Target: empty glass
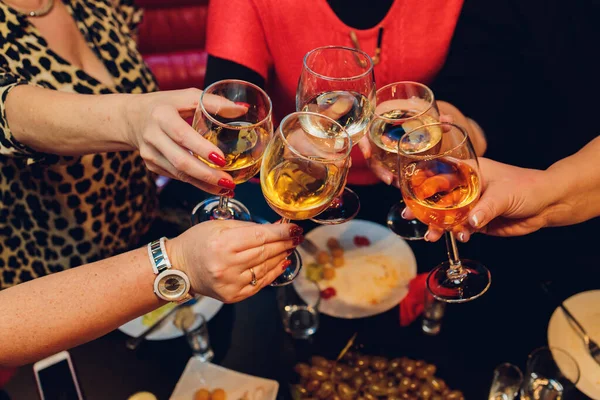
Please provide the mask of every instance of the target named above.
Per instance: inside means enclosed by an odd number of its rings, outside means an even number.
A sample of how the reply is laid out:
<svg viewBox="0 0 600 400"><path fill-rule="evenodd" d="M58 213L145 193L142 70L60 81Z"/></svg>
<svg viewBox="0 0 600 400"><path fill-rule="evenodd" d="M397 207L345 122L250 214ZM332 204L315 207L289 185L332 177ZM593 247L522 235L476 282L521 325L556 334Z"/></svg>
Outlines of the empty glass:
<svg viewBox="0 0 600 400"><path fill-rule="evenodd" d="M283 286L278 289L277 300L284 328L294 339L306 339L310 337L317 331L319 324L319 315L318 308L320 301L320 291L317 282L307 281L297 285L298 292L293 285Z"/></svg>
<svg viewBox="0 0 600 400"><path fill-rule="evenodd" d="M515 400L519 394L519 391L523 381L523 376L519 367L509 363L504 363L496 367L494 371L493 378L488 400Z"/></svg>
<svg viewBox="0 0 600 400"><path fill-rule="evenodd" d="M423 332L429 335L436 335L440 332L442 320L445 313L446 303L435 298L429 290L424 290L424 309L422 323L422 328Z"/></svg>
<svg viewBox="0 0 600 400"><path fill-rule="evenodd" d="M194 356L203 362L210 362L214 357L214 353L212 347L210 346L208 329L205 317L201 314L197 312L195 326L199 321L199 325L195 328L185 332L186 338Z"/></svg>
<svg viewBox="0 0 600 400"><path fill-rule="evenodd" d="M580 377L580 371L577 363L566 351L556 348L543 347L533 351L528 358L526 372L523 385L521 389L521 400L560 400L568 398L569 394L575 391L576 385Z"/></svg>

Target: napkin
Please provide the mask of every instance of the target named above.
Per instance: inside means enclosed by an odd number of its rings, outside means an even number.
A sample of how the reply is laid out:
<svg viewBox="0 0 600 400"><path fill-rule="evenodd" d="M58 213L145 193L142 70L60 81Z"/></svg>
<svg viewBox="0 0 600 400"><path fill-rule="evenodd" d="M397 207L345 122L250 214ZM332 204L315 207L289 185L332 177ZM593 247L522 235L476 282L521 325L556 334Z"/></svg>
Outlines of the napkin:
<svg viewBox="0 0 600 400"><path fill-rule="evenodd" d="M418 275L409 282L409 291L405 298L401 301L399 306L400 312L400 322L401 326L408 326L422 314L424 310L424 302L426 287L426 280L429 273L423 273Z"/></svg>
<svg viewBox="0 0 600 400"><path fill-rule="evenodd" d="M4 387L4 386L16 372L18 368L0 368L0 388Z"/></svg>

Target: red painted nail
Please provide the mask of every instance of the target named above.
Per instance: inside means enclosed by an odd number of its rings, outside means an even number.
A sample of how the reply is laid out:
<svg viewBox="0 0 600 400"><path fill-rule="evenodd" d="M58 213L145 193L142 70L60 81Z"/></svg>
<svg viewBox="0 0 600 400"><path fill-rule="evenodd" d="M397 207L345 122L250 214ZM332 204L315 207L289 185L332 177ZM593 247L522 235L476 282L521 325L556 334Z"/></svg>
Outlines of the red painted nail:
<svg viewBox="0 0 600 400"><path fill-rule="evenodd" d="M296 235L293 239L293 245L296 246L297 246L304 241L304 237L301 235L297 236Z"/></svg>
<svg viewBox="0 0 600 400"><path fill-rule="evenodd" d="M250 108L250 104L243 102L235 102L236 105L241 106L246 108Z"/></svg>
<svg viewBox="0 0 600 400"><path fill-rule="evenodd" d="M218 181L218 186L228 189L233 190L235 187L236 186L234 182L228 179L223 178Z"/></svg>
<svg viewBox="0 0 600 400"><path fill-rule="evenodd" d="M293 236L298 236L302 234L303 233L303 229L301 227L297 226L294 226L290 228L290 235Z"/></svg>
<svg viewBox="0 0 600 400"><path fill-rule="evenodd" d="M208 157L211 162L220 167L224 167L226 165L226 161L223 157L218 154L214 152L213 152L209 154L209 157Z"/></svg>
<svg viewBox="0 0 600 400"><path fill-rule="evenodd" d="M286 251L287 256L291 255L291 253L292 255L294 250L292 249Z"/></svg>
<svg viewBox="0 0 600 400"><path fill-rule="evenodd" d="M219 195L230 197L234 197L234 191L229 189L222 189L219 193Z"/></svg>
<svg viewBox="0 0 600 400"><path fill-rule="evenodd" d="M291 260L285 260L282 266L282 271L285 271L291 264L292 263Z"/></svg>

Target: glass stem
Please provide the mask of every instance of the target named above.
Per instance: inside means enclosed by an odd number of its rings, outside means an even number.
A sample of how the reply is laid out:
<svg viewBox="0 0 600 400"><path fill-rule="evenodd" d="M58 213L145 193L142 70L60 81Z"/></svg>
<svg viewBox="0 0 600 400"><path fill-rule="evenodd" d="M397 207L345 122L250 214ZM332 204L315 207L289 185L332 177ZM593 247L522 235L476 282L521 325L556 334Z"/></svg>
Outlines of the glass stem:
<svg viewBox="0 0 600 400"><path fill-rule="evenodd" d="M290 223L291 220L288 218L282 217L280 221L278 222L281 224L285 224Z"/></svg>
<svg viewBox="0 0 600 400"><path fill-rule="evenodd" d="M229 198L230 197L224 196L220 196L219 199L219 203L217 207L213 210L213 217L216 219L220 220L224 220L233 219L233 215L228 206Z"/></svg>
<svg viewBox="0 0 600 400"><path fill-rule="evenodd" d="M448 279L452 281L456 284L460 284L464 279L468 273L462 266L458 251L456 240L453 235L450 231L446 231L445 236L447 248L448 257L450 266L447 271L447 275Z"/></svg>

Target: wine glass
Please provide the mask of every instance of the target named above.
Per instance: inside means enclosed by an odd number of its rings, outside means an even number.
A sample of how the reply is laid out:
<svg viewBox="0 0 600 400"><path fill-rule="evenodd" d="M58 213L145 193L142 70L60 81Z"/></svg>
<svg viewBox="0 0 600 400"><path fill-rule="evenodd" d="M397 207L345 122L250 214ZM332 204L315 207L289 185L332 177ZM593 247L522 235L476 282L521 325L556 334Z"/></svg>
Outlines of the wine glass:
<svg viewBox="0 0 600 400"><path fill-rule="evenodd" d="M440 300L452 303L459 303L473 300L487 291L491 281L489 270L477 261L459 258L456 241L451 229L467 221L468 214L480 197L481 181L477 158L465 128L451 123L439 122L421 126L408 132L401 137L398 143L398 170L400 186L403 198L407 205L421 222L445 230L449 261L444 262L431 271L427 278L427 285L433 296ZM441 140L434 140L437 135L441 135Z"/></svg>
<svg viewBox="0 0 600 400"><path fill-rule="evenodd" d="M215 145L223 152L226 163L222 168L210 161L197 156L201 160L213 168L226 171L232 176L234 183L239 184L245 182L254 176L260 169L263 153L273 133L271 100L265 92L257 86L241 80L222 80L212 84L203 91L192 124L193 128L205 138ZM198 204L193 210L192 217L193 224L214 219L225 220L229 219L244 220L252 220L249 210L239 201L229 198L227 194L216 197L211 197ZM247 108L247 112L242 115L238 112L222 108L215 112L209 112L205 106L206 97L212 95L221 96Z"/></svg>
<svg viewBox="0 0 600 400"><path fill-rule="evenodd" d="M291 219L303 220L312 218L326 209L338 193L342 190L350 163L351 139L347 132L339 123L324 115L310 112L295 112L285 117L267 147L261 168L260 178L262 191L269 206L282 217L280 223L288 223ZM302 263L298 252L294 251L291 257L292 264L271 284L275 286L282 286L290 283L298 275Z"/></svg>
<svg viewBox="0 0 600 400"><path fill-rule="evenodd" d="M367 134L371 150L371 167L388 171L394 176L397 184L398 156L398 141L406 132L423 125L438 122L440 115L433 93L429 87L420 83L408 81L389 84L376 91L376 104L375 113ZM400 200L389 209L387 220L387 225L394 233L407 240L422 240L429 227L416 219L410 220L403 219L401 214L405 207L404 201ZM434 138L430 141L441 140L441 134Z"/></svg>
<svg viewBox="0 0 600 400"><path fill-rule="evenodd" d="M373 68L373 63L369 55L360 50L338 46L327 46L313 49L305 55L296 94L296 110L314 112L323 114L333 119L343 126L350 136L354 146L364 135L372 117L375 104L375 82ZM360 209L360 202L357 195L349 189L344 187L343 191L323 213L311 220L323 224L338 224L354 218Z"/></svg>

